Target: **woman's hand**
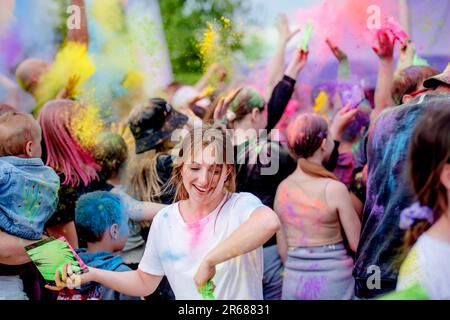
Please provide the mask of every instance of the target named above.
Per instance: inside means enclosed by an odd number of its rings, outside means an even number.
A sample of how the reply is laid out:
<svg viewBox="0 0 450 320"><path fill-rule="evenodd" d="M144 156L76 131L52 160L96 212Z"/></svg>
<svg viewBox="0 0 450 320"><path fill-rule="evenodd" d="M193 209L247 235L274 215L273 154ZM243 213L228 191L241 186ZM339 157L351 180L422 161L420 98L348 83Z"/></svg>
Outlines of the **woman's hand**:
<svg viewBox="0 0 450 320"><path fill-rule="evenodd" d="M55 280L56 286L54 286L46 285L45 288L55 291L59 291L65 288L72 289L76 289L80 287L82 283L82 275L78 275L74 273L73 273L71 264L67 263L63 265L61 277L60 278L60 274L58 270L55 271Z"/></svg>
<svg viewBox="0 0 450 320"><path fill-rule="evenodd" d="M342 141L342 136L344 131L348 126L355 118L358 111L357 107L352 109L349 105L346 105L346 106L340 109L336 114L334 118L330 127L330 132L334 140L338 141Z"/></svg>
<svg viewBox="0 0 450 320"><path fill-rule="evenodd" d="M285 72L286 75L293 79L297 79L298 75L302 70L305 66L307 62L309 52L305 51L301 49L299 49L295 51L293 56Z"/></svg>
<svg viewBox="0 0 450 320"><path fill-rule="evenodd" d="M396 38L390 36L389 32L385 30L379 30L377 34L378 46L378 48L374 47L373 48L374 52L377 54L381 61L382 60L392 60L393 58L394 49Z"/></svg>
<svg viewBox="0 0 450 320"><path fill-rule="evenodd" d="M206 284L207 282L213 278L216 273L216 269L214 264L210 263L206 258L200 265L195 276L194 277L194 281L198 290L200 291Z"/></svg>

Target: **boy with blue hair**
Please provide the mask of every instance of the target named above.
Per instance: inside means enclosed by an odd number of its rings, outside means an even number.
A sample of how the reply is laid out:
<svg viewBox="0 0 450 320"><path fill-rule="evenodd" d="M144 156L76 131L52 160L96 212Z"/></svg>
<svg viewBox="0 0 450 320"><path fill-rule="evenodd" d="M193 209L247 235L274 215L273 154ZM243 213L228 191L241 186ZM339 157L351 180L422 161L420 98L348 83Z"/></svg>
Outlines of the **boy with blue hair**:
<svg viewBox="0 0 450 320"><path fill-rule="evenodd" d="M79 236L87 240L87 248L76 250L80 258L88 266L100 269L121 272L132 270L124 264L122 258L114 253L122 250L128 238L128 216L121 200L120 196L104 191L98 191L83 195L79 199L76 205L75 214L75 222ZM75 290L65 290L60 292L58 299L65 300L140 300L140 297L132 297L118 293L97 283L93 282L86 284Z"/></svg>

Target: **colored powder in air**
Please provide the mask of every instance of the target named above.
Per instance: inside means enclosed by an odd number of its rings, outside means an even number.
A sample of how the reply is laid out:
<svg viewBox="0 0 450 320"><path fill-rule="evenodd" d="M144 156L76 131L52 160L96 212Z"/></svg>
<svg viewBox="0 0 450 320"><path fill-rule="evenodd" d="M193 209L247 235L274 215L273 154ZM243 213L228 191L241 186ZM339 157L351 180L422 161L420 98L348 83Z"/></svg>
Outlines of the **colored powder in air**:
<svg viewBox="0 0 450 320"><path fill-rule="evenodd" d="M124 27L124 20L123 18L124 14L120 0L110 0L106 1L102 0L93 0L91 10L92 18L96 21L108 32L120 32Z"/></svg>
<svg viewBox="0 0 450 320"><path fill-rule="evenodd" d="M211 22L207 22L207 28L203 35L203 38L201 42L198 46L202 58L202 62L204 66L209 66L212 62L214 60L214 56L216 49L218 45L218 37L217 32L214 26Z"/></svg>
<svg viewBox="0 0 450 320"><path fill-rule="evenodd" d="M214 283L211 281L213 280L209 280L203 287L199 289L199 291L201 295L204 300L215 300L214 289Z"/></svg>
<svg viewBox="0 0 450 320"><path fill-rule="evenodd" d="M319 115L327 117L328 115L328 109L329 99L327 93L324 91L320 91L320 92L316 99L315 100L315 104L313 108L313 111Z"/></svg>
<svg viewBox="0 0 450 320"><path fill-rule="evenodd" d="M105 125L101 119L100 114L100 108L93 106L86 106L78 105L77 108L76 117L72 120L71 124L71 128L76 137L78 141L82 146L88 150L92 150L93 147L95 147L98 135L105 130Z"/></svg>
<svg viewBox="0 0 450 320"><path fill-rule="evenodd" d="M76 96L83 87L83 84L95 73L95 67L87 52L86 45L75 42L68 42L57 54L54 63L46 74L43 75L39 82L36 92L37 103L35 112L39 111L40 107L48 101L55 98L60 91L69 85L71 87L72 95Z"/></svg>
<svg viewBox="0 0 450 320"><path fill-rule="evenodd" d="M15 4L15 0L2 0L0 4L0 9L1 7L0 14L0 35L9 25L11 21L13 16L13 12Z"/></svg>
<svg viewBox="0 0 450 320"><path fill-rule="evenodd" d="M430 65L426 59L419 57L416 53L413 58L413 65L416 66L428 66Z"/></svg>
<svg viewBox="0 0 450 320"><path fill-rule="evenodd" d="M125 78L123 82L123 87L128 89L132 89L140 87L143 84L144 80L144 76L140 71L133 69L131 70L129 70L129 71Z"/></svg>
<svg viewBox="0 0 450 320"><path fill-rule="evenodd" d="M223 17L221 17L219 21L207 22L207 27L203 34L201 42L197 45L201 58L203 67L205 70L210 66L214 64L222 65L228 70L232 70L233 62L233 47L243 35L241 33L233 30L233 25L230 19Z"/></svg>

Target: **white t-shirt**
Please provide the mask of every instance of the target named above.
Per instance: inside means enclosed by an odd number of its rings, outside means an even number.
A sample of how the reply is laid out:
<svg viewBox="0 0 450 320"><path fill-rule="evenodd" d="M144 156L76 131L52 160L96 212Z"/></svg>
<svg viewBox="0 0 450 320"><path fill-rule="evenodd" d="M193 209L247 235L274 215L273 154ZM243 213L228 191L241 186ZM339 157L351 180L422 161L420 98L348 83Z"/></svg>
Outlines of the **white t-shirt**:
<svg viewBox="0 0 450 320"><path fill-rule="evenodd" d="M406 289L415 284L421 284L425 289L429 297L434 300L450 299L450 243L445 242L431 237L425 233L420 237L407 256L401 267L397 285L397 291Z"/></svg>
<svg viewBox="0 0 450 320"><path fill-rule="evenodd" d="M206 217L194 223L189 224L185 223L180 213L178 202L167 207L160 211L153 220L149 234L144 255L139 265L140 270L153 275L166 275L177 300L197 300L202 299L195 286L194 277L205 256L214 248L226 239L249 218L256 209L263 206L260 200L250 193L233 193L226 203L224 198L219 206ZM239 257L227 261L216 266L216 274L212 280L216 287L214 294L216 299L227 300L235 299L240 300L263 300L262 289L263 267L262 247L253 251Z"/></svg>

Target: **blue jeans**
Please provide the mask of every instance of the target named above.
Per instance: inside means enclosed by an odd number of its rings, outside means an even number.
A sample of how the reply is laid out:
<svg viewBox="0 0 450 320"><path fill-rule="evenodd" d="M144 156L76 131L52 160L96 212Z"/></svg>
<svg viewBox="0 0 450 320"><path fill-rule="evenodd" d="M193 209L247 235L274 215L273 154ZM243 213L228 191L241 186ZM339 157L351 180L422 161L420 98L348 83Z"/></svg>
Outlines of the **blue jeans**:
<svg viewBox="0 0 450 320"><path fill-rule="evenodd" d="M277 245L267 247L263 248L264 264L263 287L263 296L264 300L281 300L282 286L283 281L282 276L283 266L278 252Z"/></svg>

